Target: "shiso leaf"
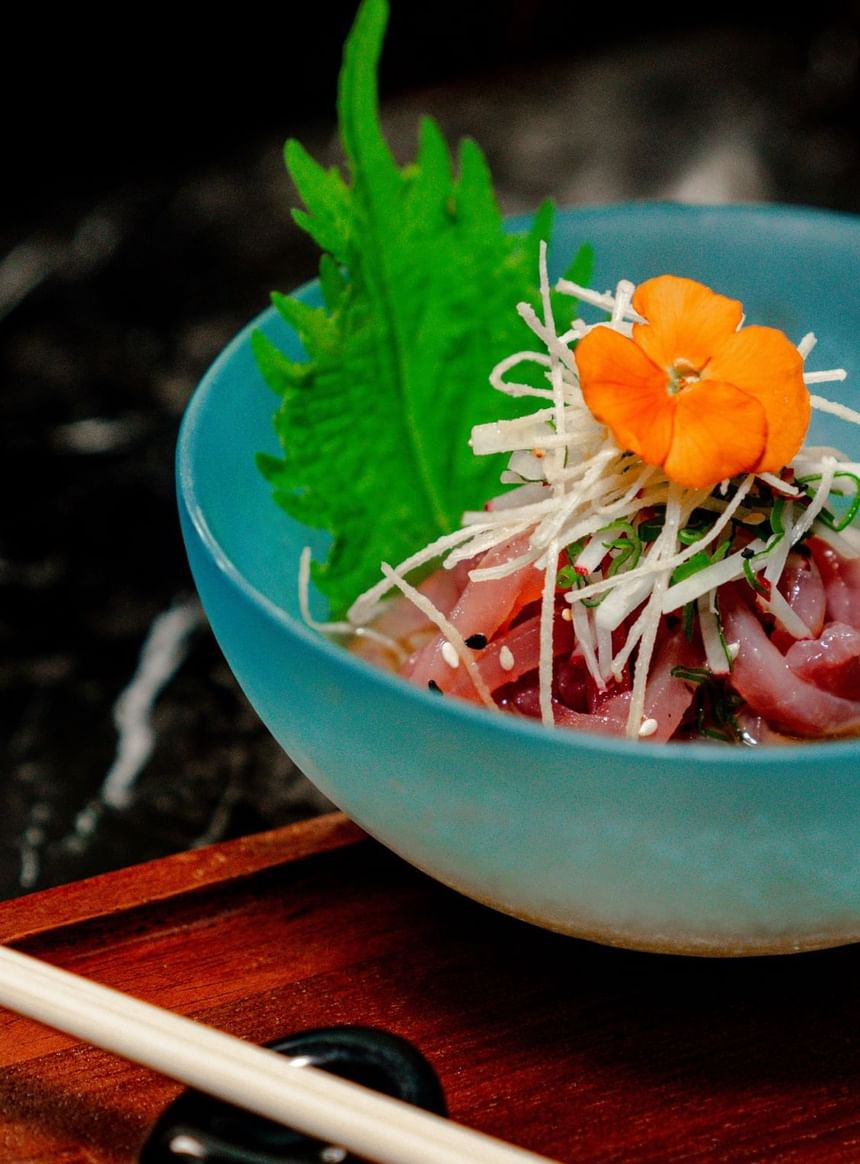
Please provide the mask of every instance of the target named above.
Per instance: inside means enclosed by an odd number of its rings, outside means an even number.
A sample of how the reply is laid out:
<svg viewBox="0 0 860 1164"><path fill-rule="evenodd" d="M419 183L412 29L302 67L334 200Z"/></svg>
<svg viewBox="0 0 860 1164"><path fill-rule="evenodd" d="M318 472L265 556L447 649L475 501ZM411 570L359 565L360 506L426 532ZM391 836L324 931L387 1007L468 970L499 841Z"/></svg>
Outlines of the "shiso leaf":
<svg viewBox="0 0 860 1164"><path fill-rule="evenodd" d="M259 332L252 342L262 375L282 400L274 421L284 459L261 455L257 460L277 502L299 521L331 533L327 561L313 564L313 579L328 601L332 618L340 617L355 597L378 579L380 561L398 561L459 524L462 513L498 493L504 458L474 457L467 443L473 425L521 413L524 404L491 391L488 373L506 354L532 344L514 306L524 299L539 309L537 283L539 242L550 235L553 208L545 203L525 236L506 232L483 154L473 140L462 141L455 164L439 127L430 118L421 121L417 161L399 168L382 133L378 110L377 68L388 17L387 0L363 0L345 47L338 97L339 126L350 180L318 164L296 140L286 143L285 161L306 209L293 212L296 222L324 249L319 273L325 308L315 308L282 295L273 296L278 311L298 335L309 357L306 364L288 360ZM587 281L588 256L581 253L574 265L580 281Z"/></svg>

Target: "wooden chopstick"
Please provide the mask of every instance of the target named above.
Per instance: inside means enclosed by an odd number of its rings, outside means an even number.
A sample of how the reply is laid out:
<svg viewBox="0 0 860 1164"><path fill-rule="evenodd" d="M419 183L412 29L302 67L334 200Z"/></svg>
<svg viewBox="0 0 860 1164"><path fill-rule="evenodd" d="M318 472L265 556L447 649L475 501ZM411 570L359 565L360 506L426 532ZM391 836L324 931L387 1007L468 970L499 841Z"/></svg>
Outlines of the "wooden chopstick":
<svg viewBox="0 0 860 1164"><path fill-rule="evenodd" d="M548 1164L548 1159L311 1067L298 1065L285 1057L8 948L0 947L0 1001L1 1005L201 1091L382 1164Z"/></svg>

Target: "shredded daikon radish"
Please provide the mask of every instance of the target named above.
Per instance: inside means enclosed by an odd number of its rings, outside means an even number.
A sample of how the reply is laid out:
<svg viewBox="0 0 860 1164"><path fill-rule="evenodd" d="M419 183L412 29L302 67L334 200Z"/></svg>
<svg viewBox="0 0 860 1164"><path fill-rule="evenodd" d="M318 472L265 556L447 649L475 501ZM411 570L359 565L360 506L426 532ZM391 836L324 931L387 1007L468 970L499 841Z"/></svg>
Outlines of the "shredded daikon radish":
<svg viewBox="0 0 860 1164"><path fill-rule="evenodd" d="M727 653L720 626L720 622L713 602L715 591L698 596L697 603L698 618L705 654L705 661L712 674L721 676L729 674L731 661Z"/></svg>
<svg viewBox="0 0 860 1164"><path fill-rule="evenodd" d="M549 367L549 360L547 355L524 351L513 354L497 366L490 378L490 384L497 390L512 397L525 397L532 396L545 398L553 396L551 391L519 383L512 383L504 380L505 373L522 362L532 362L545 367Z"/></svg>
<svg viewBox="0 0 860 1164"><path fill-rule="evenodd" d="M442 536L405 560L397 568L396 574L401 577L433 561L444 553L469 537L473 536L478 526L472 526ZM347 618L350 624L358 626L372 619L378 611L378 603L393 587L387 575L384 579L358 597L347 613Z"/></svg>
<svg viewBox="0 0 860 1164"><path fill-rule="evenodd" d="M850 423L860 424L860 411L849 408L839 402L831 401L827 399L813 394L810 399L813 409L834 415L841 419Z"/></svg>
<svg viewBox="0 0 860 1164"><path fill-rule="evenodd" d="M744 563L748 559L746 551L751 549L757 553L765 549L764 542L754 540L744 551L740 551L710 566L669 588L663 600L663 613L668 614L699 598L702 594L708 594L726 583L744 576Z"/></svg>
<svg viewBox="0 0 860 1164"><path fill-rule="evenodd" d="M808 332L801 340L798 344L797 348L801 358L805 360L817 344L817 338L813 332Z"/></svg>
<svg viewBox="0 0 860 1164"><path fill-rule="evenodd" d="M645 577L640 577L629 584L624 585L620 584L614 589L606 593L607 597L597 609L595 620L597 625L610 631L615 630L640 604L650 594L653 584L652 579Z"/></svg>
<svg viewBox="0 0 860 1164"><path fill-rule="evenodd" d="M473 683L478 694L486 706L495 709L496 705L488 688L463 638L457 629L436 607L426 596L412 586L397 572L386 563L382 563L380 568L388 580L434 623L462 661Z"/></svg>
<svg viewBox="0 0 860 1164"><path fill-rule="evenodd" d="M834 369L805 373L803 378L806 385L831 382L840 382L845 380L847 374L844 369Z"/></svg>
<svg viewBox="0 0 860 1164"><path fill-rule="evenodd" d="M837 463L836 459L831 456L825 456L821 462L820 473L821 477L820 482L811 501L803 515L794 526L793 537L797 542L811 529L815 519L824 507L827 501L832 486Z"/></svg>
<svg viewBox="0 0 860 1164"><path fill-rule="evenodd" d="M797 496L799 491L794 486L771 473L762 473L758 475L760 480L762 481L775 491L790 496Z"/></svg>
<svg viewBox="0 0 860 1164"><path fill-rule="evenodd" d="M769 552L764 569L764 577L771 586L775 588L781 576L795 538L795 534L793 522L793 505L789 502L784 505L781 518L783 529L783 533L779 541Z"/></svg>
<svg viewBox="0 0 860 1164"><path fill-rule="evenodd" d="M577 374L575 343L595 327L608 327L630 336L633 323L645 322L632 307L635 285L622 279L613 291L600 292L560 279L554 288L608 314L609 319L590 324L578 318L558 332L552 313L545 245L540 248L540 314L525 303L517 311L546 350L516 352L500 362L489 375L492 387L510 396L535 397L540 405L527 416L475 426L470 443L476 456L504 452L510 457L501 481L516 487L488 501L485 510L466 513L462 529L438 539L394 569L385 566L383 580L356 600L348 614L350 628L368 623L391 588L411 597L439 629L453 654L466 665L483 702L493 704L477 665L451 622L405 579L411 571L441 558L448 567L476 558L468 577L476 583L505 577L530 565L543 574L540 604L539 701L542 721L553 724L553 623L558 592L565 587L575 641L590 679L600 691L631 663L634 671L626 735L636 739L653 731L644 715L649 670L662 618L683 609L697 624L709 673L724 677L730 670L735 644L725 645L721 629L717 591L728 582L745 578L759 592L756 600L796 638L811 634L777 588L792 547L812 531L848 558L860 556L860 532L831 528L827 507L832 495L860 490L860 466L834 449L805 445L783 473L750 473L708 489L688 489L671 482L661 470L619 447L585 404ZM485 553L527 533L529 545L507 560L487 567L480 563ZM860 411L814 395L811 406L849 423L860 424ZM515 381L516 369L527 364L542 369L544 388ZM843 381L843 369L804 372L806 384ZM808 332L796 346L804 361L815 348L816 336ZM613 655L613 634L627 623L625 641Z"/></svg>
<svg viewBox="0 0 860 1164"><path fill-rule="evenodd" d="M530 434L536 432L537 426L544 425L554 417L553 409L545 409L527 417L510 420L503 420L475 426L472 431L469 444L476 455L485 455L502 452L511 452L522 448L524 444L536 444L536 438Z"/></svg>
<svg viewBox="0 0 860 1164"><path fill-rule="evenodd" d="M809 639L814 637L809 628L794 610L776 587L771 587L769 599L760 599L762 607L770 612L788 633L795 639Z"/></svg>
<svg viewBox="0 0 860 1164"><path fill-rule="evenodd" d="M596 657L597 644L590 609L579 602L572 607L572 621L577 643L582 655L588 671L597 688L602 691L605 687L605 681Z"/></svg>
<svg viewBox="0 0 860 1164"><path fill-rule="evenodd" d="M553 648L553 626L555 607L554 600L556 585L558 553L559 549L556 543L554 554L549 555L544 574L544 584L540 616L539 693L541 716L544 723L551 726L555 723L552 707L552 668L554 655Z"/></svg>
<svg viewBox="0 0 860 1164"><path fill-rule="evenodd" d="M627 724L627 735L631 738L637 738L643 718L647 680L660 621L660 611L663 593L668 582L668 572L664 572L656 578L652 592L646 607L641 636L639 640L637 663Z"/></svg>

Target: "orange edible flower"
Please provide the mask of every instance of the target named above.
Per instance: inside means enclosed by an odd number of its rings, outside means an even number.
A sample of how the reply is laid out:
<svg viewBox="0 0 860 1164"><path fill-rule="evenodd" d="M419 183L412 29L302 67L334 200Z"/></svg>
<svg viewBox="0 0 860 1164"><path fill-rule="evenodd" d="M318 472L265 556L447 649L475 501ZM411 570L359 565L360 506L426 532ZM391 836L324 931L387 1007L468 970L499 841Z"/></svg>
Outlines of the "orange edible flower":
<svg viewBox="0 0 860 1164"><path fill-rule="evenodd" d="M684 486L700 489L745 472L779 472L800 449L808 426L811 406L799 352L780 330L754 325L739 330L743 316L742 304L692 280L664 274L640 284L631 300L634 310L648 322L634 324L632 339L606 326L595 327L579 341L575 353L584 400L595 417L608 426L619 446L637 454L646 463L662 467L669 478Z"/></svg>

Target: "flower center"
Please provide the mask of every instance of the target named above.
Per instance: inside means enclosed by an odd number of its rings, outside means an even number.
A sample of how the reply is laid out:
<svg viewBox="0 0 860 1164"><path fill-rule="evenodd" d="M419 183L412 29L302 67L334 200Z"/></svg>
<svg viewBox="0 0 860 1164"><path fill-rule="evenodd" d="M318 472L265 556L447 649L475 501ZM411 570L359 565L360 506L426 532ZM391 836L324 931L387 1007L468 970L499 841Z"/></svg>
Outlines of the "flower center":
<svg viewBox="0 0 860 1164"><path fill-rule="evenodd" d="M679 393L690 384L698 381L701 376L701 369L697 369L690 361L682 358L675 361L667 370L668 381L667 379L666 390L668 395L673 396Z"/></svg>

